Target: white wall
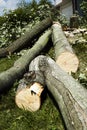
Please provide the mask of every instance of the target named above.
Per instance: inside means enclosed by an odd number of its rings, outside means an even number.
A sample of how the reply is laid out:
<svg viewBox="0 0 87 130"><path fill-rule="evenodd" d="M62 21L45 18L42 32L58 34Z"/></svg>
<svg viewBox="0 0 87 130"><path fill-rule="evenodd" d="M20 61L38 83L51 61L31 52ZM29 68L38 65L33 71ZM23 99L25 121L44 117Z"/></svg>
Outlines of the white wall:
<svg viewBox="0 0 87 130"><path fill-rule="evenodd" d="M68 20L70 19L70 18L73 14L72 2L71 1L65 4L60 6L60 12L65 15Z"/></svg>
<svg viewBox="0 0 87 130"><path fill-rule="evenodd" d="M55 5L57 5L63 1L61 0L55 0Z"/></svg>

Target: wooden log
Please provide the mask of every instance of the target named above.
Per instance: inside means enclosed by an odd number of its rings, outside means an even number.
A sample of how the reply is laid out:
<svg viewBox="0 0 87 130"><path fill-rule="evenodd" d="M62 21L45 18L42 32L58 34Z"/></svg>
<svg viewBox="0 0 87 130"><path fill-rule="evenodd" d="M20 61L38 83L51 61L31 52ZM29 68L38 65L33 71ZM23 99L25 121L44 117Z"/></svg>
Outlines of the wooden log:
<svg viewBox="0 0 87 130"><path fill-rule="evenodd" d="M52 25L52 20L49 18L46 19L37 24L30 30L25 33L26 34L22 36L7 47L5 48L1 48L0 51L0 57L4 57L8 55L13 53L14 52L19 50L25 47L25 46L30 44L30 40L31 42L35 37L43 32L49 27Z"/></svg>
<svg viewBox="0 0 87 130"><path fill-rule="evenodd" d="M45 32L39 39L32 48L27 51L25 55L21 56L14 64L11 68L4 72L0 73L0 93L5 91L10 88L17 79L21 78L26 71L27 71L29 64L34 57L35 59L35 55L36 57L47 44L49 39L51 36L51 30L49 30Z"/></svg>
<svg viewBox="0 0 87 130"><path fill-rule="evenodd" d="M31 71L25 74L23 79L21 80L20 81L17 91L15 98L15 101L17 105L19 108L27 110L32 112L36 111L40 108L41 102L41 97L40 97L42 92L44 88L45 83L44 81L43 74L41 73L36 72L38 71Z"/></svg>
<svg viewBox="0 0 87 130"><path fill-rule="evenodd" d="M52 39L55 51L55 59L57 64L64 70L70 74L72 73L70 72L74 72L75 73L77 71L79 63L78 59L69 43L62 30L60 23L54 23L52 27L52 33L53 31L52 35Z"/></svg>
<svg viewBox="0 0 87 130"><path fill-rule="evenodd" d="M69 75L58 66L51 58L44 56L38 56L38 57L34 59L31 63L29 67L29 70L40 71L38 72L43 72L44 76L43 78L45 78L45 82L49 91L50 91L57 103L59 107L65 123L67 130L87 130L87 92L86 88L85 88L76 81L73 77Z"/></svg>

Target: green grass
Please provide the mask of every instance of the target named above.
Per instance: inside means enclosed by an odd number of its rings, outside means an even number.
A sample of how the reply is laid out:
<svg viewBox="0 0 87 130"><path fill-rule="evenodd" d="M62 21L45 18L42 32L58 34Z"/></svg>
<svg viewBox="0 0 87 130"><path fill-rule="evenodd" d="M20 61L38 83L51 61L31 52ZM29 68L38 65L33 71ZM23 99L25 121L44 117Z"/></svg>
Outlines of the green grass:
<svg viewBox="0 0 87 130"><path fill-rule="evenodd" d="M17 58L18 60L18 56L17 55L13 55L10 57L0 58L0 72L2 72L10 68L14 63Z"/></svg>
<svg viewBox="0 0 87 130"><path fill-rule="evenodd" d="M77 44L73 45L73 47L75 51L76 55L77 54L79 61L80 65L79 63L79 66L80 73L85 73L87 77L87 70L86 72L87 64L87 43L83 43L85 44Z"/></svg>

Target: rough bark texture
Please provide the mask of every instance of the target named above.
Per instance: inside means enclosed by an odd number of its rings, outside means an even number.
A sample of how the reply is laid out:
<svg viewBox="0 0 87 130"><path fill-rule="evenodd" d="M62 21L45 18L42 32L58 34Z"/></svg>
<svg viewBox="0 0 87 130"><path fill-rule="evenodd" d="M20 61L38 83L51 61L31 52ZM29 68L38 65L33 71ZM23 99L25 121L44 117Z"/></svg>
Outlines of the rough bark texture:
<svg viewBox="0 0 87 130"><path fill-rule="evenodd" d="M77 71L79 62L77 57L74 53L72 48L69 43L62 30L60 23L54 23L52 27L53 32L52 34L52 38L55 50L55 55L56 63L64 70L69 73L74 72L76 72Z"/></svg>
<svg viewBox="0 0 87 130"><path fill-rule="evenodd" d="M82 86L73 78L65 72L50 58L44 56L40 56L36 58L30 63L29 70L34 70L43 72L45 80L47 86L49 91L51 92L55 99L59 107L66 125L67 130L87 130L87 90Z"/></svg>
<svg viewBox="0 0 87 130"><path fill-rule="evenodd" d="M51 35L51 30L49 30L45 32L39 39L36 43L31 49L27 51L27 53L20 58L14 63L13 67L12 67L6 71L1 73L0 76L0 92L2 92L6 90L13 85L13 84L16 80L17 79L18 79L23 76L23 75L26 71L28 68L28 66L31 60L36 57L45 46L46 46L49 39Z"/></svg>
<svg viewBox="0 0 87 130"><path fill-rule="evenodd" d="M32 29L25 33L25 35L24 35L15 41L6 48L4 48L0 49L0 57L4 57L10 53L12 53L16 51L21 49L22 48L26 45L29 45L30 41L36 37L36 36L40 34L45 30L52 25L52 20L49 18L46 19L39 23L35 25Z"/></svg>

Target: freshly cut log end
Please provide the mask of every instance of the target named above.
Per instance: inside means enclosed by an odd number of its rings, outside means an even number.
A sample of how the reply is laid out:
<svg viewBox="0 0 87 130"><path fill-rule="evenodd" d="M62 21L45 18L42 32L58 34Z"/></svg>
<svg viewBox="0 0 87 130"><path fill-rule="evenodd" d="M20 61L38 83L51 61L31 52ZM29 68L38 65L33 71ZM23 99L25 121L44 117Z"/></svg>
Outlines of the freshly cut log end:
<svg viewBox="0 0 87 130"><path fill-rule="evenodd" d="M42 85L38 83L34 83L30 88L28 87L27 89L27 87L22 89L22 90L17 92L15 100L16 103L19 108L33 112L38 110L39 109L41 104L41 100L40 96L43 90L43 86Z"/></svg>
<svg viewBox="0 0 87 130"><path fill-rule="evenodd" d="M71 74L72 71L74 74L77 70L79 65L79 61L76 55L73 53L66 51L67 52L61 53L61 54L56 60L56 62L62 69L70 74Z"/></svg>
<svg viewBox="0 0 87 130"><path fill-rule="evenodd" d="M55 51L55 58L56 62L62 69L70 74L71 74L71 72L75 73L77 71L79 63L79 61L73 50L68 41L66 37L65 36L60 23L54 23L52 27L53 30L52 39Z"/></svg>

